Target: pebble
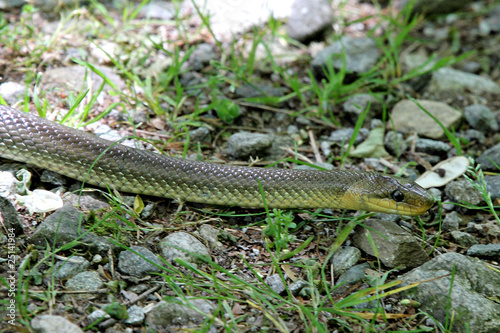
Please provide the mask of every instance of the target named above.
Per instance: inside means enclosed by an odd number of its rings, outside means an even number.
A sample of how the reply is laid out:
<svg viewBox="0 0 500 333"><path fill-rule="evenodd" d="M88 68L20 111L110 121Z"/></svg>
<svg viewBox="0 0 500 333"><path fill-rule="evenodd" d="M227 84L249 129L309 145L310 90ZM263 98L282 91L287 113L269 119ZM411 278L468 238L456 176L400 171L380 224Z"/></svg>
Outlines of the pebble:
<svg viewBox="0 0 500 333"><path fill-rule="evenodd" d="M23 101L27 90L25 86L16 82L9 82L11 81L0 84L0 95L5 101L9 105L13 105L19 101Z"/></svg>
<svg viewBox="0 0 500 333"><path fill-rule="evenodd" d="M440 141L429 139L420 138L416 140L415 150L416 152L420 152L425 153L431 155L436 155L443 156L447 154L449 152L450 148L449 144Z"/></svg>
<svg viewBox="0 0 500 333"><path fill-rule="evenodd" d="M272 275L267 277L265 281L268 286L276 293L279 294L283 293L286 289L286 288L279 274L274 274Z"/></svg>
<svg viewBox="0 0 500 333"><path fill-rule="evenodd" d="M338 278L335 284L337 287L331 292L336 295L345 293L348 290L355 284L364 279L366 275L366 270L370 268L369 263L363 263L351 267L344 273Z"/></svg>
<svg viewBox="0 0 500 333"><path fill-rule="evenodd" d="M191 141L195 143L207 143L211 141L210 130L206 127L201 127L194 129L189 132L190 138Z"/></svg>
<svg viewBox="0 0 500 333"><path fill-rule="evenodd" d="M206 246L195 237L188 233L184 232L175 232L165 237L159 244L160 250L161 248L163 258L170 261L173 261L178 258L193 263L202 263L206 260L210 260L210 253Z"/></svg>
<svg viewBox="0 0 500 333"><path fill-rule="evenodd" d="M423 111L411 100L402 100L395 105L391 112L391 118L393 122L388 122L387 127L392 129L393 124L395 130L404 133L415 133L433 139L440 139L445 135L444 130L430 117ZM436 118L448 129L457 128L462 118L462 113L446 104L441 102L426 100L416 100L420 105Z"/></svg>
<svg viewBox="0 0 500 333"><path fill-rule="evenodd" d="M493 113L490 108L484 105L476 104L468 106L464 109L464 116L467 122L472 128L477 130L485 134L489 134L490 132L494 132L498 131L498 123Z"/></svg>
<svg viewBox="0 0 500 333"><path fill-rule="evenodd" d="M307 43L316 40L322 39L322 38L326 32L332 29L333 17L333 11L330 2L325 0L295 0L291 7L291 12L286 25L286 30L289 37L303 43Z"/></svg>
<svg viewBox="0 0 500 333"><path fill-rule="evenodd" d="M403 134L398 132L392 131L388 131L385 136L384 141L384 146L387 150L392 156L398 157L405 153L408 149L408 145L404 138Z"/></svg>
<svg viewBox="0 0 500 333"><path fill-rule="evenodd" d="M343 129L339 129L332 132L328 139L329 141L334 142L340 144L348 144L351 138L354 133L354 128L341 128ZM362 142L369 136L370 132L367 128L361 128L356 137L354 144L358 144Z"/></svg>
<svg viewBox="0 0 500 333"><path fill-rule="evenodd" d="M478 242L471 234L457 230L455 230L450 232L451 235L455 242L460 246L468 248L479 243Z"/></svg>
<svg viewBox="0 0 500 333"><path fill-rule="evenodd" d="M206 314L212 314L216 308L209 300L201 299L187 298L185 301L177 297L173 302L161 301L153 307L153 309L146 314L146 324L149 329L159 331L166 331L170 332L172 327L178 327L201 324L206 318ZM190 302L190 307L183 304L184 302Z"/></svg>
<svg viewBox="0 0 500 333"><path fill-rule="evenodd" d="M312 70L315 76L319 78L326 76L324 71L329 61L336 70L342 70L345 60L345 71L353 73L364 73L370 70L376 63L379 57L379 51L373 39L366 37L356 38L345 36L338 40L318 53L311 63Z"/></svg>
<svg viewBox="0 0 500 333"><path fill-rule="evenodd" d="M472 205L479 205L483 200L482 193L478 190L473 188L473 186L468 180L464 179L460 179L449 183L445 187L445 192L448 197L451 201L456 203L465 202L469 203Z"/></svg>
<svg viewBox="0 0 500 333"><path fill-rule="evenodd" d="M83 333L82 329L76 325L70 322L69 320L62 316L50 315L38 315L32 319L31 324L34 331L38 333Z"/></svg>
<svg viewBox="0 0 500 333"><path fill-rule="evenodd" d="M338 276L342 274L357 263L361 257L361 251L355 247L347 246L343 246L336 251L332 257L331 261L333 269L335 275Z"/></svg>
<svg viewBox="0 0 500 333"><path fill-rule="evenodd" d="M497 243L493 244L479 244L471 246L468 250L467 253L468 256L472 256L487 259L500 260L500 243Z"/></svg>
<svg viewBox="0 0 500 333"><path fill-rule="evenodd" d="M442 225L442 230L446 232L454 231L459 229L461 223L463 223L463 220L457 212L453 211L453 212L448 213L443 220Z"/></svg>
<svg viewBox="0 0 500 333"><path fill-rule="evenodd" d="M500 199L500 175L498 176L486 176L484 179L486 183L488 192L489 192L491 197L492 201L495 201Z"/></svg>
<svg viewBox="0 0 500 333"><path fill-rule="evenodd" d="M136 305L132 305L127 311L128 315L128 318L124 320L124 323L127 324L136 326L141 325L144 321L146 314L143 308L140 307Z"/></svg>
<svg viewBox="0 0 500 333"><path fill-rule="evenodd" d="M469 129L459 133L459 137L464 139L471 143L476 143L483 144L486 142L486 138L484 134L481 132L477 130L473 129Z"/></svg>
<svg viewBox="0 0 500 333"><path fill-rule="evenodd" d="M140 278L152 272L161 272L161 269L148 261L150 261L158 265L162 265L161 260L152 252L148 249L144 247L138 246L132 246L129 250L123 251L119 254L118 267L122 273ZM131 251L137 252L137 254Z"/></svg>
<svg viewBox="0 0 500 333"><path fill-rule="evenodd" d="M267 134L255 133L247 132L243 131L243 132L236 133L230 136L227 143L227 152L233 157L237 159L246 159L251 156L262 156L266 154L270 149L273 143L272 136Z"/></svg>
<svg viewBox="0 0 500 333"><path fill-rule="evenodd" d="M269 84L247 84L239 86L235 90L235 95L239 98L245 98L266 97L266 96L273 97L281 97L286 93L286 89L282 87L275 87Z"/></svg>
<svg viewBox="0 0 500 333"><path fill-rule="evenodd" d="M500 143L499 143L488 149L480 156L476 159L477 163L481 164L482 169L486 171L498 171L497 166L500 165Z"/></svg>
<svg viewBox="0 0 500 333"><path fill-rule="evenodd" d="M463 92L468 91L476 95L481 95L485 93L496 94L500 94L500 86L489 78L453 69L448 67L444 67L437 70L438 71L433 72L431 81L429 85L428 91L435 93L446 91Z"/></svg>
<svg viewBox="0 0 500 333"><path fill-rule="evenodd" d="M61 260L56 263L53 270L55 278L60 279L67 279L73 276L86 270L90 266L90 262L83 257L79 256L73 256L65 260Z"/></svg>
<svg viewBox="0 0 500 333"><path fill-rule="evenodd" d="M103 283L100 277L98 272L94 271L85 271L78 274L67 280L65 284L65 288L69 290L79 291L82 290L97 290L103 287Z"/></svg>
<svg viewBox="0 0 500 333"><path fill-rule="evenodd" d="M365 118L365 123L376 117L380 116L383 110L382 103L378 98L371 94L355 94L346 100L343 105L343 109L351 123L355 123L360 115L365 112L368 106L370 107L368 112Z"/></svg>
<svg viewBox="0 0 500 333"><path fill-rule="evenodd" d="M208 66L212 60L216 60L218 56L217 52L215 50L214 45L206 43L202 43L197 45L195 49L190 56L188 60L188 63L192 70L196 71L200 71L204 68Z"/></svg>
<svg viewBox="0 0 500 333"><path fill-rule="evenodd" d="M199 230L199 234L202 238L206 240L212 249L219 249L223 248L223 244L218 241L219 230L208 224L204 224L200 226Z"/></svg>

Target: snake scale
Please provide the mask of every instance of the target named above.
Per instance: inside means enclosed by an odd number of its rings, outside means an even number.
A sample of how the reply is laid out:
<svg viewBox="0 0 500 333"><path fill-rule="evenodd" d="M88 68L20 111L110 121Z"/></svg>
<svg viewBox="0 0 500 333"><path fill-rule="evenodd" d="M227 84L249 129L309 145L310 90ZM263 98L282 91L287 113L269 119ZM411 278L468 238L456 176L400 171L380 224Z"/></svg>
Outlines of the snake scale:
<svg viewBox="0 0 500 333"><path fill-rule="evenodd" d="M104 188L111 188L121 191L202 203L246 207L263 207L262 190L269 208L329 208L363 210L405 215L420 215L433 206L434 199L427 191L412 181L375 172L367 172L336 170L331 171L295 170L272 168L240 167L187 160L167 156L153 152L128 147L105 140L88 133L67 127L4 105L0 105L0 157L26 163Z"/></svg>

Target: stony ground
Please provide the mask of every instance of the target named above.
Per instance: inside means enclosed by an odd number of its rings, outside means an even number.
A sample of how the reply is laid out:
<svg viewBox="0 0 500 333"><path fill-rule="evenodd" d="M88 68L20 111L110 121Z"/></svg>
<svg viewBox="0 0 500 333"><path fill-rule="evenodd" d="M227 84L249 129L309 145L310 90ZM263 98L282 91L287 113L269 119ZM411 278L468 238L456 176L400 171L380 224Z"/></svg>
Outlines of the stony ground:
<svg viewBox="0 0 500 333"><path fill-rule="evenodd" d="M230 331L328 332L410 331L449 332L496 332L500 330L500 220L497 216L500 204L500 137L498 129L500 118L500 6L492 1L472 2L456 9L457 1L439 1L435 8L426 7L424 16L419 0L412 11L404 10L401 1L381 9L369 2L298 1L293 7L281 2L228 3L212 0L206 5L212 12L209 20L202 2L95 2L79 7L58 7L67 1L34 1L35 6L16 7L16 1L1 1L0 32L0 94L5 104L89 131L107 139L143 149L159 150L171 155L220 163L288 168L339 168L378 171L416 179L436 197L437 203L425 216L413 218L326 209L315 211L271 211L207 206L95 189L56 174L31 167L31 190L44 189L56 194L54 201L32 204L17 171L27 167L7 161L2 165L0 206L2 226L0 279L2 298L0 331L79 332L86 330L111 332ZM274 10L273 19L268 20L268 8Z"/></svg>

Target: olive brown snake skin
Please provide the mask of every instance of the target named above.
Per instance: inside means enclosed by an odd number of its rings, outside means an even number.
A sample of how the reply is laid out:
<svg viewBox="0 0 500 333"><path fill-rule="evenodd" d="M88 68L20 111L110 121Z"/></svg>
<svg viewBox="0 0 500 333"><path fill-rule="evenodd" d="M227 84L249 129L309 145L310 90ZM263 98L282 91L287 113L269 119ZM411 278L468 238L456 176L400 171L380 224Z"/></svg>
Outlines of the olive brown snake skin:
<svg viewBox="0 0 500 333"><path fill-rule="evenodd" d="M341 171L312 171L269 168L239 167L180 159L112 143L82 131L66 127L39 117L0 104L0 157L30 164L94 185L126 192L211 204L246 207L264 207L259 182L269 208L330 208L363 210L405 215L420 215L433 206L434 199L427 191L412 181L375 172Z"/></svg>

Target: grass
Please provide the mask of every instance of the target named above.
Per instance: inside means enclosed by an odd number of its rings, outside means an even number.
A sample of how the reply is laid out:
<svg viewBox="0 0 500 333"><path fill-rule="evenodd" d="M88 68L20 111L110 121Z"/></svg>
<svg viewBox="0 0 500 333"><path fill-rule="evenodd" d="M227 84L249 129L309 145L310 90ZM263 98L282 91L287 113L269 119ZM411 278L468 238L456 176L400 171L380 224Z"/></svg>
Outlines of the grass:
<svg viewBox="0 0 500 333"><path fill-rule="evenodd" d="M112 110L149 110L167 123L172 139L159 145L166 146L173 142L182 141L182 156L193 150L205 152L190 141L189 129L207 125L222 132L230 124L238 126L242 111L239 102L251 102L277 108L287 105L296 106L286 114L293 118L300 116L333 126L342 126L337 107L344 101L357 93L369 91L395 96L400 94L400 85L414 78L455 63L470 55L449 55L434 63L434 57L424 64L407 72L401 71L401 56L408 44L423 42L413 39L412 34L421 25L422 17L412 16L406 10L395 16L381 15L379 25L388 25L381 36L375 35L376 26L371 33L382 53L373 69L352 79L344 66L339 69L327 64L323 80L318 80L308 68L290 72L278 64L270 48L271 41L282 37L283 25L277 20L270 20L268 26L250 33L252 38L241 42L234 41L221 59L215 60L202 73L207 79L187 88L181 83L187 62L195 49L194 39L178 8L173 22L161 22L165 27L178 30L180 40L163 43L150 31L158 22L136 21L140 8L149 2L127 3L118 15L94 0L90 2L87 12L78 10L64 15L54 34L46 41L38 31L32 17L35 8L25 5L19 23L9 24L0 16L0 44L9 59L20 59L12 64L12 73L25 73L27 87L33 94L26 93L23 108L27 110L32 102L40 115L47 117L60 102L68 111L58 120L73 127L85 126L104 118ZM120 194L103 192L111 203L109 211L95 213L87 218L87 230L110 237L116 246L129 250L133 243L146 244L171 231L190 230L207 220L226 230L224 242L234 252L240 251L236 244L258 251L263 260L252 260L251 249L227 255L231 262L204 259L203 264L196 266L184 260L162 261L161 272L155 281L161 285L160 296L169 301L174 301L194 309L188 297L196 297L210 300L216 308L197 329L207 331L214 323L229 333L251 329L251 323L260 319L263 331L290 332L290 325L299 325L305 332L352 331L378 331L394 323L410 331L419 331L412 325L417 315L385 311L383 305L386 299L416 285L398 288L400 281L391 281L392 272L379 270L379 276L368 281L369 287L354 286L346 293L335 297L335 278L330 271L329 258L348 240L350 233L370 215L332 217L322 212L289 212L278 210L257 213L198 210L192 209L169 214L155 225L140 218L145 203L138 196L132 205L124 205ZM83 85L81 90L58 100L40 87L41 72L53 65L39 60L44 54L60 55L61 49L72 45L64 35L95 36L113 42L120 51L115 54L106 53L108 64L124 78L127 88L121 89L91 61L72 58L71 62L87 69L87 76L94 72L104 80L103 85L91 89ZM34 316L54 307L61 291L53 276L48 276L48 287L41 292L32 288L38 286L47 267L53 267L57 253L69 256L81 253L76 240L59 248L55 243L36 249L20 271L15 299L20 316L20 324L27 327ZM269 73L277 74L280 85L287 86L289 92L279 97L264 96L244 101L229 100L226 95L245 83L255 85ZM340 158L340 165L351 163L348 154L370 109L370 104L357 120L354 133ZM285 286L285 291L279 295L267 285L264 276L278 274ZM171 60L170 64L154 74L144 75L144 69L152 66L149 60L158 61L165 55ZM196 31L207 30L220 51L226 47L215 36L207 17L195 7L204 24ZM471 172L486 200L488 196L480 169L474 168ZM99 100L105 84L111 87L112 102L101 104ZM305 283L306 287L297 295L290 288L289 281ZM460 143L453 132L446 131L458 154L462 154ZM249 234L265 242L242 242ZM443 324L443 332L452 328L452 318ZM499 219L489 199L487 210ZM314 236L306 228L317 228L324 228ZM86 45L87 41L76 36L76 45ZM121 287L105 292L111 298ZM422 239L426 240L427 229L422 225ZM284 159L283 164L297 163L292 159ZM76 19L83 19L87 23L79 26ZM94 329L98 323L91 323L86 329ZM5 278L0 278L2 285L9 285ZM266 51L261 59L259 52L260 48ZM130 34L145 37L133 39ZM376 255L377 268L381 265ZM244 227L251 231L243 234Z"/></svg>

